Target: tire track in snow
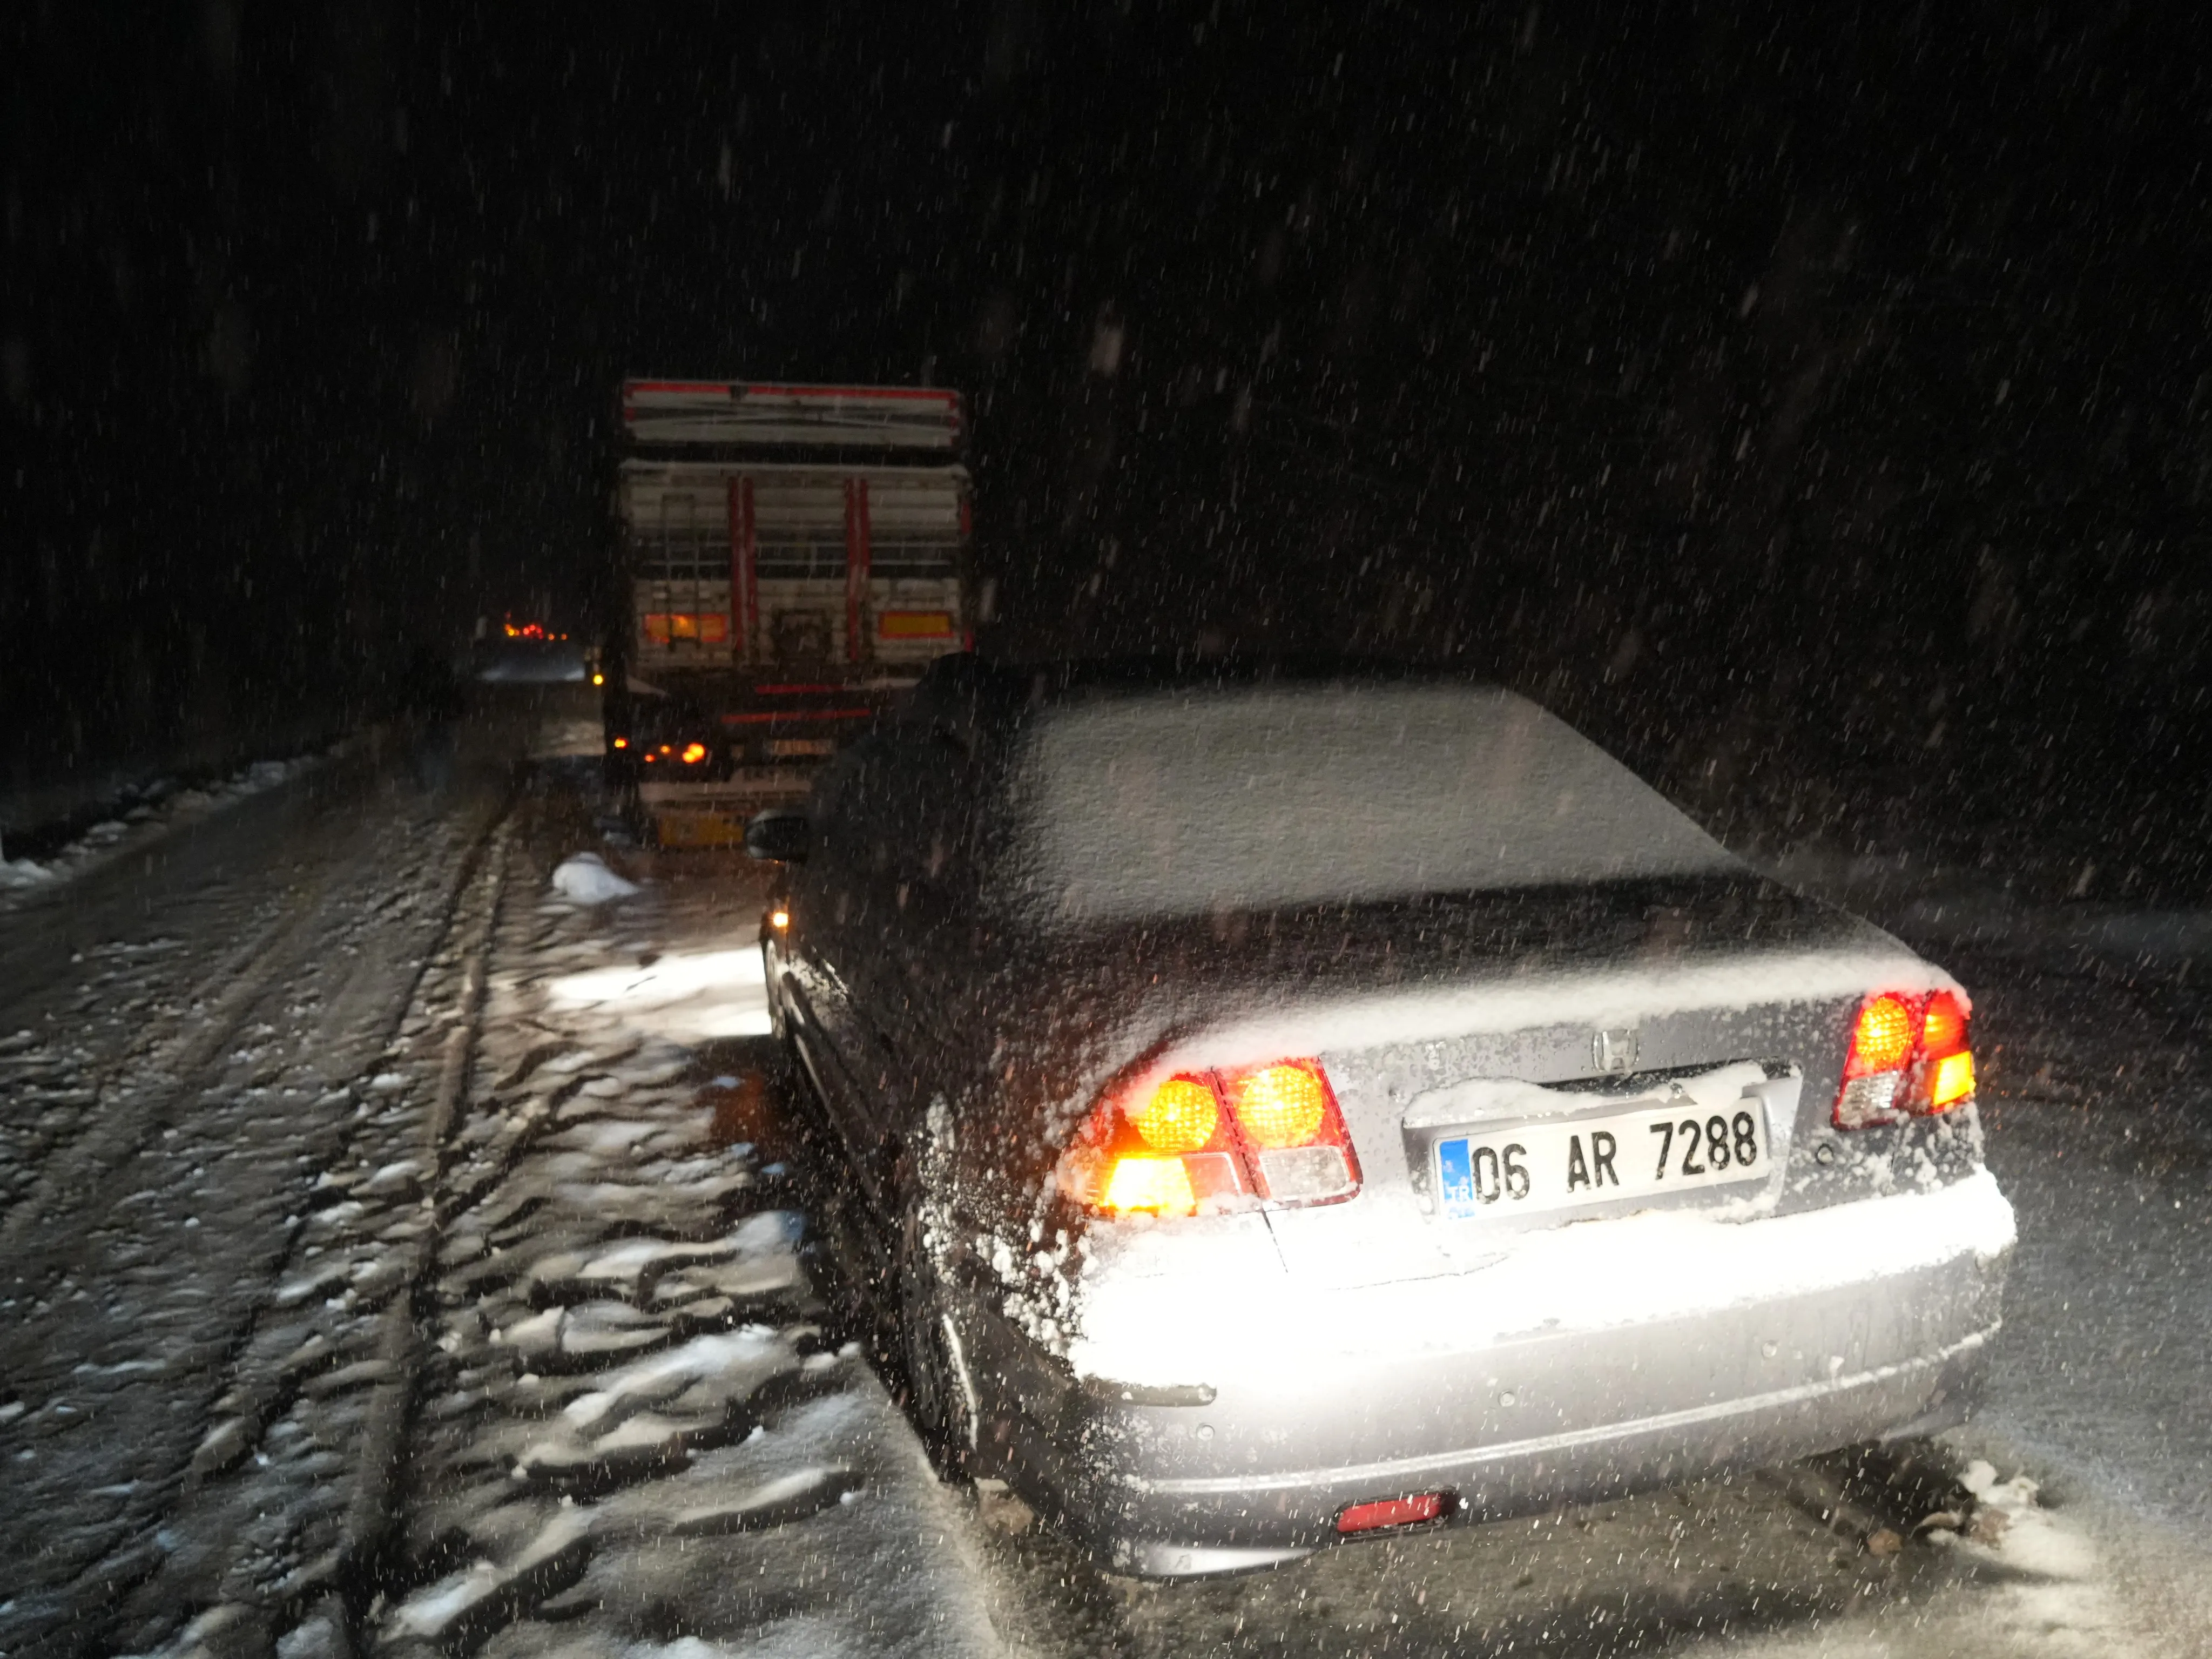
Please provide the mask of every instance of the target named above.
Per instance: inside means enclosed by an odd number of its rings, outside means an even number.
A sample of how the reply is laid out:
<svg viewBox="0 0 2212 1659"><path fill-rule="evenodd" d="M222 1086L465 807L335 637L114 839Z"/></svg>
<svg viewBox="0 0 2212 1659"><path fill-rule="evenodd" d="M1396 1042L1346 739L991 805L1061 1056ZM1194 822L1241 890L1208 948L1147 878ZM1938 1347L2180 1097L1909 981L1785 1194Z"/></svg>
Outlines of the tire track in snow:
<svg viewBox="0 0 2212 1659"><path fill-rule="evenodd" d="M308 862L316 873L267 931L228 957L260 954L223 1004L226 1018L188 1034L173 1085L116 1123L88 1126L103 1148L136 1142L92 1181L95 1198L56 1224L68 1237L42 1253L34 1237L12 1262L60 1273L61 1290L35 1300L20 1285L10 1308L30 1302L35 1318L18 1322L2 1359L10 1383L48 1393L45 1407L0 1430L33 1428L58 1410L159 1425L159 1437L143 1445L78 1446L49 1430L32 1434L21 1450L46 1493L66 1490L72 1464L122 1465L121 1503L94 1506L71 1494L44 1529L17 1515L0 1523L0 1558L16 1560L13 1600L0 1607L0 1648L13 1653L70 1653L160 1638L223 1576L201 1528L175 1524L212 1475L255 1449L252 1434L191 1442L191 1412L238 1370L269 1322L263 1294L288 1251L309 1250L313 1220L281 1215L286 1194L358 1141L374 1139L399 1107L378 1085L412 1085L387 1063L409 1048L410 1011L497 816L463 808L410 808L399 817L359 813ZM241 1246L251 1253L246 1297L210 1303L191 1262L131 1242L192 1199L161 1183L184 1173L170 1149L202 1146L253 1186L246 1214L217 1222L217 1258L235 1272ZM305 1397L343 1407L368 1379L343 1344L302 1342L296 1332L252 1389L274 1404ZM295 994L308 997L312 1035L262 1087L228 1088L180 1063L234 1075L242 1062L265 1074L264 1049L225 1054L252 1012ZM64 1295L75 1277L101 1298L156 1298L161 1328L105 1332L71 1313ZM337 1288L349 1306L380 1306L391 1287L374 1276ZM252 1536L260 1502L225 1517L228 1541ZM133 1173L155 1178L144 1209L129 1208ZM151 1356L102 1365L100 1350L122 1346ZM273 1231L277 1255L259 1259L257 1224ZM434 929L428 955L407 944L426 924ZM356 1074L349 1070L378 1049L388 1057ZM80 1171L101 1161L79 1151L70 1167ZM279 1307L277 1337L300 1308ZM305 1472L328 1485L328 1467Z"/></svg>
<svg viewBox="0 0 2212 1659"><path fill-rule="evenodd" d="M202 1074L232 1041L274 982L299 965L304 929L329 894L334 873L325 867L315 881L289 890L276 916L217 965L210 981L223 987L192 1029L180 1013L145 1029L130 1048L97 1069L90 1081L93 1096L71 1139L47 1149L33 1187L0 1222L0 1254L12 1264L60 1272L76 1259L65 1248L23 1252L33 1230L69 1241L83 1236L57 1223L64 1211L102 1211L116 1171L163 1128L184 1097L205 1082Z"/></svg>
<svg viewBox="0 0 2212 1659"><path fill-rule="evenodd" d="M437 1038L375 1081L405 1077L394 1104L353 1122L315 1185L320 1200L299 1230L283 1279L241 1332L220 1416L196 1448L185 1494L165 1528L204 1546L137 1598L148 1613L213 1601L167 1644L170 1651L266 1650L278 1635L318 1619L342 1629L345 1595L371 1566L388 1531L393 1482L410 1403L418 1347L412 1291L428 1265L431 1229L422 1211L462 1090L481 1006L485 958L504 884L510 820L501 818L471 840L448 885L439 942L411 979L405 1005L392 1021Z"/></svg>

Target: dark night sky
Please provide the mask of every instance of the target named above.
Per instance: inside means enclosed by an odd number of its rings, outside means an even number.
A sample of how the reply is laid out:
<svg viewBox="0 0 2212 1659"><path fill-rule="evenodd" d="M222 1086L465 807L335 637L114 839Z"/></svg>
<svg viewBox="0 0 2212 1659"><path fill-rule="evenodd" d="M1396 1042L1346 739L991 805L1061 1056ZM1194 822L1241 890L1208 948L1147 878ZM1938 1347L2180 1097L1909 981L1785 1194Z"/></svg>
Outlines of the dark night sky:
<svg viewBox="0 0 2212 1659"><path fill-rule="evenodd" d="M1886 9L967 4L942 8L417 9L352 4L17 9L7 25L6 262L0 288L7 756L17 778L247 730L277 708L327 720L380 707L411 648L459 638L480 611L551 604L577 621L603 542L611 389L625 371L950 383L971 397L982 559L1000 580L1001 649L1035 651L1226 641L1446 656L1535 690L1680 787L1747 775L1772 759L1941 774L1958 799L2014 793L2193 819L2203 803L2209 384L2204 40L2161 11L2039 12L1998 3Z"/></svg>

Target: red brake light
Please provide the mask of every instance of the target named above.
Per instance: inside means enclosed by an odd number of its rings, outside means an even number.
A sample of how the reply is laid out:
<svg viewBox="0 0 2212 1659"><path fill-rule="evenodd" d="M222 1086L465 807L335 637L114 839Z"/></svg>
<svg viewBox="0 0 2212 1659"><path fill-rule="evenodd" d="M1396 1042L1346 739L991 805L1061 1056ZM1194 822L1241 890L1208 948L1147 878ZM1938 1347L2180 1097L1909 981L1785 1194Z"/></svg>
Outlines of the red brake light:
<svg viewBox="0 0 2212 1659"><path fill-rule="evenodd" d="M1929 1115L1944 1112L1972 1098L1975 1071L1968 1042L1968 1015L1957 995L1948 990L1928 994L1880 993L1866 998L1855 1020L1832 1120L1838 1128L1853 1129L1900 1121L1907 1114Z"/></svg>
<svg viewBox="0 0 2212 1659"><path fill-rule="evenodd" d="M1317 1060L1300 1058L1231 1073L1180 1073L1140 1093L1115 1093L1097 1107L1060 1163L1058 1178L1062 1193L1084 1206L1107 1213L1189 1214L1204 1204L1260 1200L1278 1206L1339 1201L1354 1195L1361 1185L1358 1164L1324 1072Z"/></svg>
<svg viewBox="0 0 2212 1659"><path fill-rule="evenodd" d="M1948 991L1933 994L1928 1000L1923 1023L1923 1046L1930 1058L1948 1055L1966 1047L1966 1018L1955 996Z"/></svg>

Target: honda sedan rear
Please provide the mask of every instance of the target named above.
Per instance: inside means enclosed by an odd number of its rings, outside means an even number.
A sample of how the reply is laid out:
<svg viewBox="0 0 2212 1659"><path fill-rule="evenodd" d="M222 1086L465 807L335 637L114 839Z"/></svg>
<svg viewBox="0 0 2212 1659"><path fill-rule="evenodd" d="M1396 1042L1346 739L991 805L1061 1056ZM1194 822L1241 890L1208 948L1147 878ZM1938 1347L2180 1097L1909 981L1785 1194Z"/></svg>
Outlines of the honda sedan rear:
<svg viewBox="0 0 2212 1659"><path fill-rule="evenodd" d="M1532 703L1498 690L1419 680L1105 667L1015 672L957 659L933 672L890 732L860 744L823 780L804 836L767 848L794 861L766 948L776 1018L845 1144L896 1316L917 1413L948 1458L1003 1479L1121 1571L1167 1577L1267 1565L1336 1541L1514 1512L1942 1425L1963 1413L1997 1314L2012 1213L1982 1162L1966 993L1875 928L1759 878L1611 758Z"/></svg>

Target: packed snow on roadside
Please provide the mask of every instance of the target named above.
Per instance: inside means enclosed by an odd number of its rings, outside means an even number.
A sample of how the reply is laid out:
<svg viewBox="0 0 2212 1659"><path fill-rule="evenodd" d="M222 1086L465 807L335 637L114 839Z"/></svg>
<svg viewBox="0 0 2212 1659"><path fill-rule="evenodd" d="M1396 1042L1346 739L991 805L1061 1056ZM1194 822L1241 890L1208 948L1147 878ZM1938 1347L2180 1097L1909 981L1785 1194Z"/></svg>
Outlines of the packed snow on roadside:
<svg viewBox="0 0 2212 1659"><path fill-rule="evenodd" d="M420 1653L424 1644L513 1659L554 1646L607 1654L890 1653L962 1656L997 1651L957 1500L935 1478L912 1431L854 1344L833 1334L801 1253L806 1230L778 1163L766 1160L754 1137L774 1127L755 1044L765 1025L758 950L722 948L737 901L657 880L619 908L556 898L509 912L493 964L479 1078L434 1195L448 1215L425 1295L438 1324L426 1371L397 1591L373 1620L371 1653ZM665 1645L672 1608L691 1635Z"/></svg>
<svg viewBox="0 0 2212 1659"><path fill-rule="evenodd" d="M596 905L635 896L641 889L608 867L599 854L582 851L563 860L552 873L551 886L562 896L579 904Z"/></svg>
<svg viewBox="0 0 2212 1659"><path fill-rule="evenodd" d="M0 896L27 892L70 878L128 842L134 842L270 790L319 765L344 748L343 742L327 750L285 759L258 761L217 781L179 788L172 780L158 780L117 798L108 807L115 815L92 824L69 844L45 860L9 859L0 846Z"/></svg>

